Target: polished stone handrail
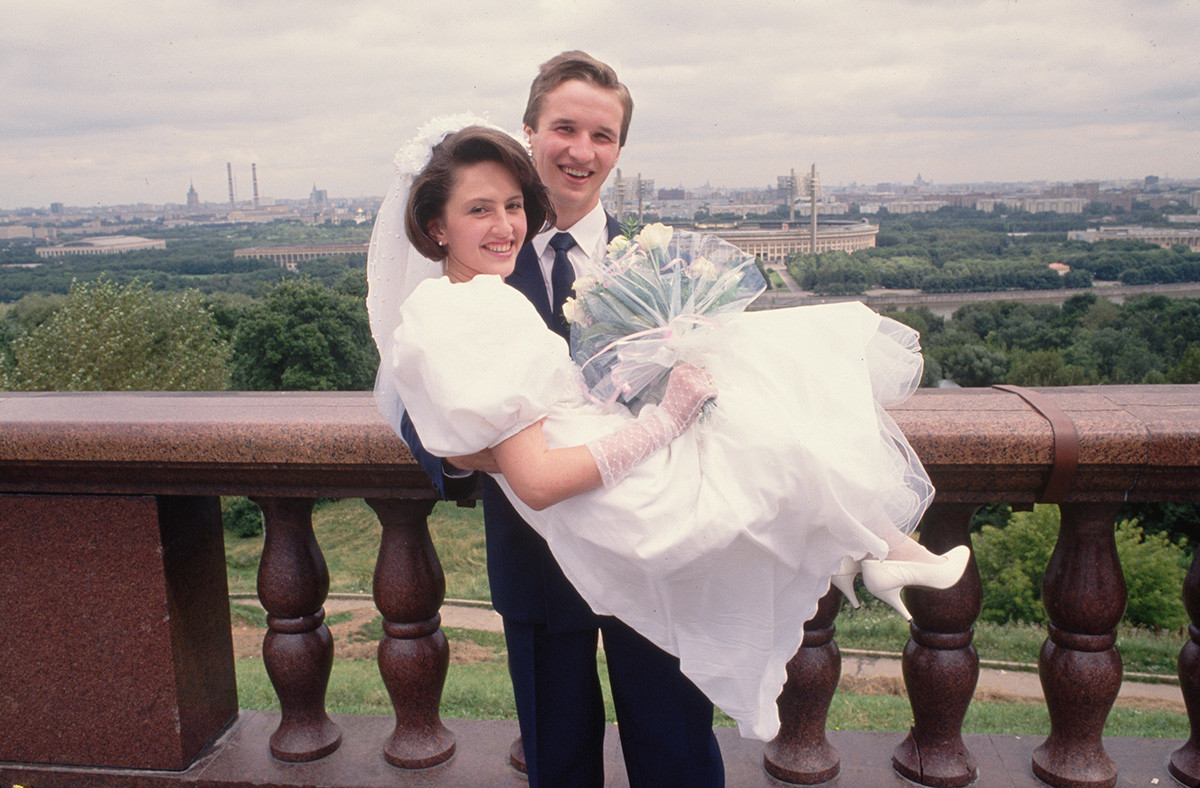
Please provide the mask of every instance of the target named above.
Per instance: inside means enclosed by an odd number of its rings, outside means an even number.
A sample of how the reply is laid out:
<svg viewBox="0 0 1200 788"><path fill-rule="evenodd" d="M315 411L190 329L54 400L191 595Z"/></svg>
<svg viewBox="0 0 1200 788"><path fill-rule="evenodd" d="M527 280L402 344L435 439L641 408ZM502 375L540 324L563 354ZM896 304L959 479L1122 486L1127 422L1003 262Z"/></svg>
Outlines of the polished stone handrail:
<svg viewBox="0 0 1200 788"><path fill-rule="evenodd" d="M43 531L94 550L102 548L79 523L135 523L157 516L163 603L146 614L210 622L220 612L224 565L177 560L178 553L212 555L221 535L215 495L251 495L265 512L266 534L258 588L269 618L263 656L281 703L280 723L270 737L270 753L280 761L308 762L338 749L343 733L323 709L333 645L322 618L329 577L310 525L311 504L316 497L365 497L380 517L383 531L374 595L385 622L378 662L396 711L396 726L382 753L394 765L413 769L443 762L455 751L454 736L442 724L437 711L448 653L438 622L445 582L424 521L434 498L424 475L376 412L369 393L51 393L0 395L0 570L19 571L34 559L51 563L69 544L47 555L21 534ZM969 542L969 516L981 502L1007 502L1021 507L1047 498L1047 480L1056 478L1063 525L1045 580L1044 596L1051 623L1039 662L1052 730L1031 759L1035 775L1054 786L1115 785L1117 770L1100 737L1122 676L1114 635L1126 595L1113 537L1116 507L1125 500L1200 501L1200 386L1117 386L1011 391L993 389L925 390L890 412L918 451L939 492L922 526L922 541L937 551ZM903 668L913 708L914 728L892 756L894 769L911 780L933 786L964 786L976 776L975 758L962 741L961 726L979 672L971 632L980 604L980 579L973 561L964 580L948 591L907 594L914 619ZM187 628L167 626L157 663L153 632L145 635L143 677L159 669L176 705L163 718L184 719L176 738L130 753L84 725L88 711L57 710L53 734L31 723L0 743L0 760L136 768L184 768L237 711L226 708L232 662L220 646L189 641ZM840 599L834 591L808 626L780 702L785 727L764 752L766 771L791 782L816 783L838 774L840 759L823 730L840 667L833 625ZM1193 738L1171 757L1171 772L1186 784L1200 784L1200 567L1194 565L1184 586L1193 635L1180 657L1181 686L1193 720ZM80 613L64 631L30 632L47 675L25 667L28 691L16 701L37 704L40 680L71 668L54 660L67 644L77 658L107 633L105 622ZM122 554L108 559L104 572L63 578L79 592L103 598L106 586L143 578L154 561L136 562ZM206 587L215 601L205 610L191 590ZM60 735L65 728L81 737L74 751ZM98 693L114 680L100 676Z"/></svg>

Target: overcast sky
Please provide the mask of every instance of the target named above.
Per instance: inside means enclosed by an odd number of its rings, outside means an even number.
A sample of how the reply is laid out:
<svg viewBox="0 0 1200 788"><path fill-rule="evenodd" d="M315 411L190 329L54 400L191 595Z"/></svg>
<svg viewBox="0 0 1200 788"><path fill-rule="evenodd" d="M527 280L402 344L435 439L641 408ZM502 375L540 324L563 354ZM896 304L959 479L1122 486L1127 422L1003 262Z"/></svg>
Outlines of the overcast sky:
<svg viewBox="0 0 1200 788"><path fill-rule="evenodd" d="M540 0L517 4L474 0L213 0L133 2L102 0L0 0L0 208L184 201L191 180L204 201L227 202L226 161L233 164L238 199L250 199L250 163L256 163L262 198L305 198L314 184L334 196L383 195L391 179L393 153L428 117L470 110L517 130L535 67L563 49L582 48L613 65L636 101L631 133L619 163L626 177L639 172L660 186L773 186L776 176L816 163L825 184L912 182L918 174L935 183L1200 176L1200 0L752 0L738 5L727 0Z"/></svg>

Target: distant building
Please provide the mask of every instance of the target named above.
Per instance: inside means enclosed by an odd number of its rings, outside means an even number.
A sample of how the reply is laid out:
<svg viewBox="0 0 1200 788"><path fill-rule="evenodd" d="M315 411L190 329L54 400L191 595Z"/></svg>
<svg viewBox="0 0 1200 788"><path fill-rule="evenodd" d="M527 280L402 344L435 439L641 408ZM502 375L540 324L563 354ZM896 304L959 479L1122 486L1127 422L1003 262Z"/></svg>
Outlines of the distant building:
<svg viewBox="0 0 1200 788"><path fill-rule="evenodd" d="M849 204L844 202L833 200L822 200L817 203L817 209L818 215L842 215L848 213L850 208ZM795 202L795 211L797 215L804 216L810 216L812 209L810 201L802 199Z"/></svg>
<svg viewBox="0 0 1200 788"><path fill-rule="evenodd" d="M885 208L891 214L911 214L918 213L935 212L941 208L947 206L946 202L939 200L897 200L888 202L882 204L882 208Z"/></svg>
<svg viewBox="0 0 1200 788"><path fill-rule="evenodd" d="M0 225L0 240L31 239L34 237L34 232L32 227L24 225Z"/></svg>
<svg viewBox="0 0 1200 788"><path fill-rule="evenodd" d="M645 203L654 192L655 186L654 180L637 177L629 178L622 178L619 169L611 191L612 199L615 203L614 214L619 221L627 214L636 213L640 216L645 207Z"/></svg>
<svg viewBox="0 0 1200 788"><path fill-rule="evenodd" d="M199 211L200 205L198 194L194 187L194 183L190 183L186 198L188 210L192 212Z"/></svg>
<svg viewBox="0 0 1200 788"><path fill-rule="evenodd" d="M327 243L325 244L306 244L243 248L234 251L234 258L271 259L279 265L290 270L295 270L299 262L328 256L349 255L366 255L370 243Z"/></svg>
<svg viewBox="0 0 1200 788"><path fill-rule="evenodd" d="M149 239L141 237L116 235L118 236L100 236L85 238L54 246L36 248L35 252L39 257L46 258L76 255L110 255L145 249L166 249L166 241L159 239Z"/></svg>
<svg viewBox="0 0 1200 788"><path fill-rule="evenodd" d="M244 210L232 210L227 213L227 221L238 223L265 223L288 218L294 218L294 212L284 205L276 205L263 208Z"/></svg>
<svg viewBox="0 0 1200 788"><path fill-rule="evenodd" d="M1200 229L1180 229L1150 228L1134 226L1114 226L1080 231L1068 231L1068 239L1092 243L1100 241L1122 240L1137 241L1153 244L1166 248L1180 244L1187 245L1192 252L1200 251Z"/></svg>
<svg viewBox="0 0 1200 788"><path fill-rule="evenodd" d="M801 226L785 227L781 229L717 229L714 234L749 254L753 254L765 262L782 263L791 253L809 253L813 251L810 228ZM879 227L865 222L849 222L845 223L819 225L815 252L840 251L851 252L875 246Z"/></svg>
<svg viewBox="0 0 1200 788"><path fill-rule="evenodd" d="M975 202L975 210L990 212L995 210L999 207L1011 210L1022 210L1031 213L1043 213L1047 212L1073 214L1082 214L1090 200L1083 197L1005 197L980 199Z"/></svg>
<svg viewBox="0 0 1200 788"><path fill-rule="evenodd" d="M1048 212L1068 214L1082 214L1089 202L1086 198L1066 197L1059 197L1049 198L1044 197L1040 198L1030 198L1022 201L1022 208L1031 213L1039 213Z"/></svg>

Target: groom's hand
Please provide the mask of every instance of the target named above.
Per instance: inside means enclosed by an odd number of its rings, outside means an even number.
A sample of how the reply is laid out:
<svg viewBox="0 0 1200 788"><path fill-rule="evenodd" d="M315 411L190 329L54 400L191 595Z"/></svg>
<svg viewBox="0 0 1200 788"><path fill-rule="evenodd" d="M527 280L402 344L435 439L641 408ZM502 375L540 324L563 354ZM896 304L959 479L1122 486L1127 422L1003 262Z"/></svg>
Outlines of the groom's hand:
<svg viewBox="0 0 1200 788"><path fill-rule="evenodd" d="M500 469L491 450L487 449L472 454L446 458L446 462L458 469L466 471L477 471L489 473L499 473Z"/></svg>

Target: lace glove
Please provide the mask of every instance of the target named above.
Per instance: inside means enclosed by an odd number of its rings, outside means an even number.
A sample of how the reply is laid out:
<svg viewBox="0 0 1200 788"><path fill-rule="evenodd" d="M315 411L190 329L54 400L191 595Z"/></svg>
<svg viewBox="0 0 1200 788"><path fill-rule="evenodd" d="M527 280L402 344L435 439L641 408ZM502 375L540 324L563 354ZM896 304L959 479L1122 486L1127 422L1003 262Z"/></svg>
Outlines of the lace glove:
<svg viewBox="0 0 1200 788"><path fill-rule="evenodd" d="M705 402L716 397L717 392L710 376L705 370L685 364L672 370L662 401L657 407L644 409L634 422L603 437L585 444L593 456L605 487L610 487L626 476L633 467L680 435L696 420Z"/></svg>

